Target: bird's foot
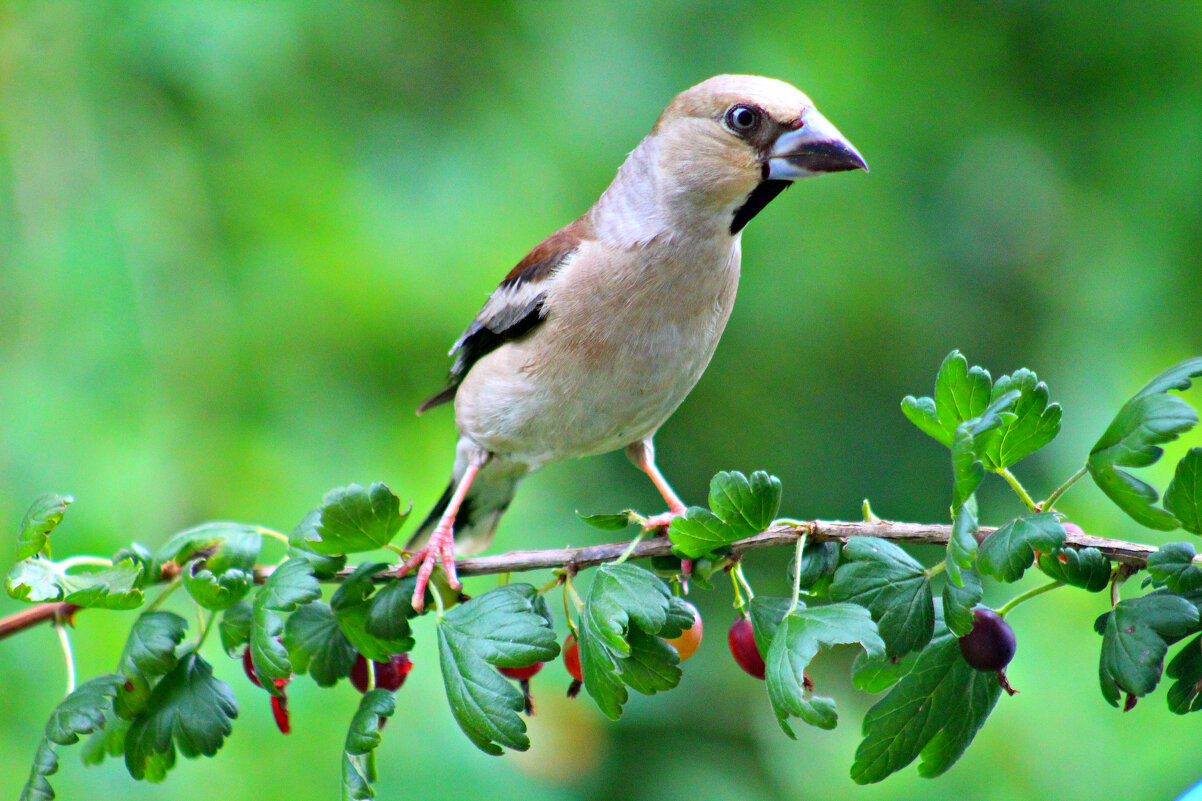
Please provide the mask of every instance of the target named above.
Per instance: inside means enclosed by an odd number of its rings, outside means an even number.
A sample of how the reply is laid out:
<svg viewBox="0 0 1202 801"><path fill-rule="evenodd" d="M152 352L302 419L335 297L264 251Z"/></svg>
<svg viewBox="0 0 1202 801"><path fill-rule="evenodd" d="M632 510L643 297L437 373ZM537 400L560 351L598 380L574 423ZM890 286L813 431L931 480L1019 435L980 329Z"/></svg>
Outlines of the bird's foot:
<svg viewBox="0 0 1202 801"><path fill-rule="evenodd" d="M402 566L398 572L398 576L404 576L418 566L417 580L411 603L416 612L423 612L425 603L425 593L436 562L440 559L451 590L460 590L462 586L457 576L454 552L454 540L451 526L439 525L432 533L428 542L411 556Z"/></svg>

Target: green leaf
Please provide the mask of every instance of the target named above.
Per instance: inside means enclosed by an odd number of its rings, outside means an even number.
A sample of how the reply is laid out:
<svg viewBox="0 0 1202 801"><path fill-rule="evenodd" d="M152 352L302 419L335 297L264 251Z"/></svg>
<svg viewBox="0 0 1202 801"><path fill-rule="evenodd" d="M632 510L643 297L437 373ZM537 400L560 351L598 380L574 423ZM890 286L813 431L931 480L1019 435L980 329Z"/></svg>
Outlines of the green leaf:
<svg viewBox="0 0 1202 801"><path fill-rule="evenodd" d="M1165 493L1164 502L1165 509L1172 513L1180 523L1181 527L1194 534L1202 535L1202 446L1190 449L1177 465L1174 477Z"/></svg>
<svg viewBox="0 0 1202 801"><path fill-rule="evenodd" d="M918 774L928 778L942 774L957 761L982 726L998 700L1002 689L995 675L974 670L962 659L957 638L944 636L933 641L917 658L912 670L882 699L867 712L863 725L864 740L858 747L850 776L858 784L878 782L922 756Z"/></svg>
<svg viewBox="0 0 1202 801"><path fill-rule="evenodd" d="M391 568L389 563L375 562L361 564L342 584L332 597L330 605L342 631L358 652L375 661L387 662L392 655L411 651L414 645L407 618L410 613L401 614L391 621L381 620L377 614L375 622L377 634L368 630L368 620L371 610L371 600L375 587L373 576Z"/></svg>
<svg viewBox="0 0 1202 801"><path fill-rule="evenodd" d="M184 638L188 627L188 621L176 613L164 611L151 611L143 614L134 622L126 641L119 663L119 669L128 681L147 684L171 671L179 663L175 651Z"/></svg>
<svg viewBox="0 0 1202 801"><path fill-rule="evenodd" d="M1122 407L1106 431L1092 449L1087 463L1090 475L1107 496L1130 516L1142 525L1159 530L1173 530L1179 522L1172 514L1155 506L1158 496L1155 488L1116 467L1143 467L1155 463L1163 453L1159 445L1172 441L1199 422L1197 412L1180 398L1163 394L1170 390L1182 391L1190 387L1192 378L1202 375L1202 356L1181 363L1165 371L1150 382Z"/></svg>
<svg viewBox="0 0 1202 801"><path fill-rule="evenodd" d="M218 546L230 539L243 539L252 534L258 534L260 530L259 526L235 522L219 521L204 523L177 533L170 538L159 550L155 557L156 562L161 565L169 562L181 567L192 559L206 557L215 551Z"/></svg>
<svg viewBox="0 0 1202 801"><path fill-rule="evenodd" d="M844 561L836 571L830 589L831 600L857 603L869 609L891 656L901 656L913 650L923 649L932 636L934 624L934 606L930 580L922 566L899 547L885 540L867 537L854 537L843 548Z"/></svg>
<svg viewBox="0 0 1202 801"><path fill-rule="evenodd" d="M1011 390L995 399L977 416L960 424L954 431L951 447L954 483L952 510L957 510L974 494L985 474L985 467L981 460L988 438L1006 421L1014 416L1006 410L1021 396L1018 390Z"/></svg>
<svg viewBox="0 0 1202 801"><path fill-rule="evenodd" d="M32 602L65 601L84 607L100 607L112 609L134 609L143 603L143 592L138 587L142 577L142 567L131 558L119 562L108 568L99 568L89 565L74 565L68 562L55 562L40 556L34 556L15 564L6 577L5 585L9 595L15 599Z"/></svg>
<svg viewBox="0 0 1202 801"><path fill-rule="evenodd" d="M803 550L799 580L800 589L819 591L819 582L823 579L833 575L840 561L841 545L838 541L827 541L823 542L808 542Z"/></svg>
<svg viewBox="0 0 1202 801"><path fill-rule="evenodd" d="M364 695L352 720L346 738L342 763L342 798L357 801L376 797L371 783L373 778L369 774L364 757L376 749L381 741L381 731L384 721L395 713L395 693L381 689L373 689Z"/></svg>
<svg viewBox="0 0 1202 801"><path fill-rule="evenodd" d="M101 729L93 732L89 738L83 745L81 753L81 761L86 765L100 765L107 758L120 756L124 755L125 739L131 722L117 716L109 716Z"/></svg>
<svg viewBox="0 0 1202 801"><path fill-rule="evenodd" d="M935 390L935 401L937 416L944 432L951 438L962 423L979 417L990 403L992 384L989 373L979 366L969 367L966 359L957 350L953 350L944 360L937 376Z"/></svg>
<svg viewBox="0 0 1202 801"><path fill-rule="evenodd" d="M779 479L763 471L755 471L748 477L737 471L721 471L711 478L709 497L709 508L724 522L742 532L741 538L763 532L770 527L779 510L781 498L781 483Z"/></svg>
<svg viewBox="0 0 1202 801"><path fill-rule="evenodd" d="M584 515L578 512L576 514L582 521L589 525L602 530L614 531L623 529L633 524L633 510L627 510L616 514L602 514Z"/></svg>
<svg viewBox="0 0 1202 801"><path fill-rule="evenodd" d="M1062 410L1058 404L1048 404L1049 394L1046 384L1038 381L1036 374L1024 368L1008 376L1003 374L994 384L991 397L995 399L1017 389L1021 394L1011 408L1014 416L1005 420L987 439L981 459L989 470L998 471L1009 467L1047 445L1056 437L1060 430Z"/></svg>
<svg viewBox="0 0 1202 801"><path fill-rule="evenodd" d="M700 507L689 507L684 515L676 516L671 520L668 531L668 536L673 545L673 552L683 558L697 559L747 536L745 529L728 524L710 511Z"/></svg>
<svg viewBox="0 0 1202 801"><path fill-rule="evenodd" d="M753 636L761 656L766 659L780 624L792 604L791 598L756 595L751 601L749 607L749 616L752 623ZM805 608L803 604L798 603L800 608Z"/></svg>
<svg viewBox="0 0 1202 801"><path fill-rule="evenodd" d="M903 414L922 431L946 446L951 447L952 437L943 428L939 420L934 399L927 397L917 398L908 394L902 401L901 406Z"/></svg>
<svg viewBox="0 0 1202 801"><path fill-rule="evenodd" d="M1094 627L1103 634L1099 671L1103 697L1116 707L1123 692L1142 697L1156 687L1163 670L1163 660L1169 645L1189 633L1199 622L1199 610L1185 598L1160 591L1144 596L1119 602L1112 611L1100 617Z"/></svg>
<svg viewBox="0 0 1202 801"><path fill-rule="evenodd" d="M1147 561L1148 574L1155 580L1164 583L1173 593L1189 593L1202 588L1202 569L1193 562L1196 554L1192 544L1185 542L1163 544L1158 551L1149 555Z"/></svg>
<svg viewBox="0 0 1202 801"><path fill-rule="evenodd" d="M401 513L399 498L381 481L366 489L358 484L337 488L326 494L318 510L319 518L311 528L298 529L302 542L292 541L320 554L333 555L374 550L389 544L399 531L409 514L410 508Z"/></svg>
<svg viewBox="0 0 1202 801"><path fill-rule="evenodd" d="M1034 562L1034 551L1051 552L1061 547L1065 540L1066 532L1054 513L1031 513L1013 519L988 536L981 544L978 555L978 568L984 573L1004 582L1012 582L1021 578L1025 571Z"/></svg>
<svg viewBox="0 0 1202 801"><path fill-rule="evenodd" d="M356 660L358 652L344 633L329 606L322 602L316 601L302 606L288 617L282 641L287 648L295 673L309 673L319 686L328 687L349 674Z"/></svg>
<svg viewBox="0 0 1202 801"><path fill-rule="evenodd" d="M628 563L604 565L597 570L579 620L579 647L585 687L604 714L616 720L628 698L627 685L646 694L673 688L680 680L679 659L675 649L658 638L676 636L693 624L693 615L681 601L673 597L667 585L650 571Z"/></svg>
<svg viewBox="0 0 1202 801"><path fill-rule="evenodd" d="M884 655L870 657L865 653L858 653L852 665L852 674L853 686L862 691L872 693L882 692L898 682L911 671L921 652L912 652L901 658Z"/></svg>
<svg viewBox="0 0 1202 801"><path fill-rule="evenodd" d="M408 620L418 616L411 603L416 583L416 577L408 576L402 579L390 581L376 591L370 599L364 627L367 634L385 640L399 640L411 637L411 628ZM428 596L426 608L430 608L433 599Z"/></svg>
<svg viewBox="0 0 1202 801"><path fill-rule="evenodd" d="M17 559L21 561L34 556L50 557L49 535L61 522L67 506L75 501L72 496L49 493L38 497L31 505L21 521Z"/></svg>
<svg viewBox="0 0 1202 801"><path fill-rule="evenodd" d="M833 699L816 696L805 687L805 670L821 648L841 644L860 644L868 656L885 656L885 647L866 608L855 604L838 603L821 607L795 610L786 614L776 630L766 661L766 678L769 697L778 721L785 733L796 740L795 735L788 723L789 717L798 717L808 724L826 729L834 728L837 722Z"/></svg>
<svg viewBox="0 0 1202 801"><path fill-rule="evenodd" d="M1167 691L1167 701L1170 710L1177 714L1185 714L1202 709L1202 634L1186 644L1170 662L1164 674L1176 680Z"/></svg>
<svg viewBox="0 0 1202 801"><path fill-rule="evenodd" d="M254 582L254 567L262 547L262 535L256 526L244 530L232 532L221 541L199 551L194 551L183 568L182 579L186 589L198 604L208 609L218 611L228 608L246 596Z"/></svg>
<svg viewBox="0 0 1202 801"><path fill-rule="evenodd" d="M186 757L213 756L231 731L232 721L237 715L237 706L233 693L225 683L213 677L211 666L194 651L185 655L171 672L164 676L155 687L148 702L146 713L134 720L127 735L125 759L130 774L137 779L149 778L156 774L148 770L148 764L156 762L168 768L174 763L176 749Z"/></svg>
<svg viewBox="0 0 1202 801"><path fill-rule="evenodd" d="M559 651L556 636L545 615L545 604L540 605L535 589L528 584L508 584L474 598L449 610L437 624L440 664L451 709L459 726L477 747L489 754L500 755L503 746L525 751L530 745L520 713L524 711L524 697L514 684L501 676L493 667L517 667L555 658Z"/></svg>
<svg viewBox="0 0 1202 801"><path fill-rule="evenodd" d="M1104 554L1095 547L1079 549L1066 547L1054 549L1048 552L1039 552L1038 567L1052 579L1093 592L1103 591L1109 584L1112 570L1110 562Z"/></svg>
<svg viewBox="0 0 1202 801"><path fill-rule="evenodd" d="M55 745L70 745L79 741L80 736L101 730L107 721L113 718L113 699L125 679L120 675L108 674L93 679L79 686L56 707L46 725L44 738L38 746L30 773L21 795L20 799L54 799L54 792L47 778L57 772L59 765Z"/></svg>
<svg viewBox="0 0 1202 801"><path fill-rule="evenodd" d="M237 603L225 610L219 623L218 628L223 647L227 654L232 657L238 656L250 640L252 625L252 606L244 600Z"/></svg>
<svg viewBox="0 0 1202 801"><path fill-rule="evenodd" d="M978 549L977 533L979 528L977 503L974 495L970 495L957 509L954 517L952 530L948 541L945 561L949 582L957 586L963 586L964 582L962 572L972 568Z"/></svg>
<svg viewBox="0 0 1202 801"><path fill-rule="evenodd" d="M252 624L250 642L253 665L265 688L275 694L273 679L285 679L291 676L292 668L286 648L276 639L283 633L284 623L283 615L320 597L320 587L309 562L301 557L292 557L276 568L256 594L252 606Z"/></svg>
<svg viewBox="0 0 1202 801"><path fill-rule="evenodd" d="M947 627L957 636L964 636L972 630L974 619L972 610L983 598L983 589L980 576L976 571L964 571L962 575L963 583L960 587L949 581L945 584L942 595L944 616Z"/></svg>
<svg viewBox="0 0 1202 801"><path fill-rule="evenodd" d="M288 556L304 558L313 565L315 575L322 580L330 579L345 567L348 557L344 554L330 555L320 554L312 549L311 542L321 539L316 527L321 523L321 509L314 509L306 515L289 536L289 547Z"/></svg>

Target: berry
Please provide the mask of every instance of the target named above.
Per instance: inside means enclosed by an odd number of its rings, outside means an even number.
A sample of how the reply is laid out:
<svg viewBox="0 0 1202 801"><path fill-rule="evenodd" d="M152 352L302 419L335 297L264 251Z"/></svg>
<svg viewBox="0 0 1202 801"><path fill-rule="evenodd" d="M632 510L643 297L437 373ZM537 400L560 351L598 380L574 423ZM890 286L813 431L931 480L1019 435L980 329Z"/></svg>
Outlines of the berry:
<svg viewBox="0 0 1202 801"><path fill-rule="evenodd" d="M287 699L285 695L275 696L274 694L271 698L271 704L274 719L281 733L290 734L290 718L287 703Z"/></svg>
<svg viewBox="0 0 1202 801"><path fill-rule="evenodd" d="M249 645L244 651L242 660L245 673L253 684L258 687L263 686L257 675L253 663L251 651Z"/></svg>
<svg viewBox="0 0 1202 801"><path fill-rule="evenodd" d="M1016 639L1012 628L994 611L985 607L978 607L973 610L974 622L971 632L959 639L961 652L966 662L975 669L984 672L995 672L1003 669L1011 662L1016 650Z"/></svg>
<svg viewBox="0 0 1202 801"><path fill-rule="evenodd" d="M499 672L503 675L514 680L527 681L539 672L545 664L540 661L527 666L514 668L510 667L502 667L498 668Z"/></svg>
<svg viewBox="0 0 1202 801"><path fill-rule="evenodd" d="M569 634L564 643L562 651L564 664L568 672L572 676L573 680L567 692L568 697L573 698L578 694L583 684L583 679L578 644L574 634Z"/></svg>
<svg viewBox="0 0 1202 801"><path fill-rule="evenodd" d="M692 611L694 622L691 628L683 632L679 637L665 640L677 650L681 662L688 660L696 651L702 639L703 627L702 619L697 609L689 601L684 604Z"/></svg>
<svg viewBox="0 0 1202 801"><path fill-rule="evenodd" d="M412 668L412 664L407 653L393 655L389 662L374 661L374 675L376 688L397 692L404 683L406 677ZM366 693L368 689L368 672L366 659L361 653L356 659L350 673L350 680L353 686L362 693Z"/></svg>
<svg viewBox="0 0 1202 801"><path fill-rule="evenodd" d="M766 674L766 666L755 641L752 624L748 618L740 617L732 623L728 636L728 642L731 653L735 660L743 670L753 677L763 680Z"/></svg>

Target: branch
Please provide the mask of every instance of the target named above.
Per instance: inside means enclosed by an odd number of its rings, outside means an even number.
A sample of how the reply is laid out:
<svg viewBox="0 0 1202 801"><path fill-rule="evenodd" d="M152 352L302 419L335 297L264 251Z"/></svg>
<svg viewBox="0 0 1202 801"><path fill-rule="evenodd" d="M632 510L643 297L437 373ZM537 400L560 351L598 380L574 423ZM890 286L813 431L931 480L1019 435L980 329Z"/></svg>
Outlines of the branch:
<svg viewBox="0 0 1202 801"><path fill-rule="evenodd" d="M730 552L737 556L756 549L790 545L804 532L812 542L836 540L843 542L854 536L876 537L901 544L946 546L952 526L883 521L872 522L811 521L799 524L777 524L764 532L733 543ZM457 561L458 575L464 576L512 573L567 567L580 570L615 560L630 546L628 541L576 548L521 551L465 559ZM1110 559L1137 570L1146 567L1148 555L1156 552L1157 548L1149 545L1067 532L1066 545L1076 548L1095 547ZM59 618L69 620L78 607L64 602L43 603L0 620L0 639L40 623ZM631 551L630 560L672 555L668 537L661 536L642 541ZM273 572L274 567L255 568L256 581L262 583ZM346 569L331 578L335 583L346 579L354 570ZM377 581L396 579L396 570L378 574ZM172 580L179 571L165 569L162 581ZM997 529L983 526L978 536L981 540Z"/></svg>

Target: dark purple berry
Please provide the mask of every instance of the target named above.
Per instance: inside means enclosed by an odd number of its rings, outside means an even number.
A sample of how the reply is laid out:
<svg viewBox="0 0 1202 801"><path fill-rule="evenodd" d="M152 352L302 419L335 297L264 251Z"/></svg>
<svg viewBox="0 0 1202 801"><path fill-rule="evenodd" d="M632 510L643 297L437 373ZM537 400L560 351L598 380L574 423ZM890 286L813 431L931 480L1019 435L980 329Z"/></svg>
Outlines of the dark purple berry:
<svg viewBox="0 0 1202 801"><path fill-rule="evenodd" d="M973 610L974 622L971 632L958 640L964 660L972 667L982 672L996 672L1005 668L1013 658L1016 650L1016 639L1013 630L1005 620L990 608L978 607Z"/></svg>

